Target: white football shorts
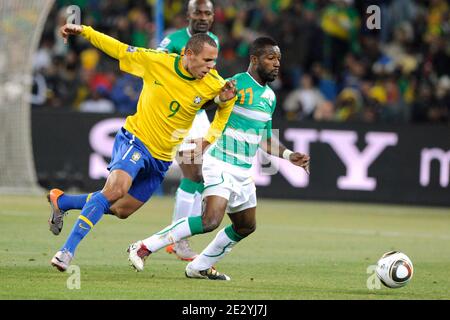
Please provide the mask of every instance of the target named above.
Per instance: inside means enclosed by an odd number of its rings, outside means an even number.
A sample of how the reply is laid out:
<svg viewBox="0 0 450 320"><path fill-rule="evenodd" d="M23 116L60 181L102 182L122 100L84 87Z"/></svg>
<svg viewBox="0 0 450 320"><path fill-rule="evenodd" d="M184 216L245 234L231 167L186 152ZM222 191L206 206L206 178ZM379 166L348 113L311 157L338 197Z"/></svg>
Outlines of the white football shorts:
<svg viewBox="0 0 450 320"><path fill-rule="evenodd" d="M226 163L210 155L207 151L203 158L203 165L202 169L204 184L203 198L213 195L220 196L228 200L227 213L233 213L245 210L246 209L256 207L257 203L256 192L256 187L253 179L251 175L251 170L237 167L231 164Z"/></svg>
<svg viewBox="0 0 450 320"><path fill-rule="evenodd" d="M205 110L200 110L196 115L193 122L192 126L188 134L184 139L182 143L179 148L179 152L180 151L190 150L195 148L195 144L189 143L187 141L194 139L205 137L210 127L210 122L207 115Z"/></svg>

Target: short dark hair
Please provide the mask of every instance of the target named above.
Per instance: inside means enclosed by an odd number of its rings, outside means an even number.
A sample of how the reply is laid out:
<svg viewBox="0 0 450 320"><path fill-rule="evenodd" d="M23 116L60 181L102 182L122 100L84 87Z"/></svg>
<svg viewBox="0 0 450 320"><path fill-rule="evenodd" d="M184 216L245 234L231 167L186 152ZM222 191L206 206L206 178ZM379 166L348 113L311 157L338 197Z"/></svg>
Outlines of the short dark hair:
<svg viewBox="0 0 450 320"><path fill-rule="evenodd" d="M252 43L249 50L249 54L252 55L259 57L263 54L266 46L278 46L277 42L273 39L269 37L260 37L256 39L252 42Z"/></svg>
<svg viewBox="0 0 450 320"><path fill-rule="evenodd" d="M188 49L192 50L195 54L199 54L203 48L204 44L206 43L211 46L217 48L217 45L215 41L210 36L205 33L198 33L193 35L192 35L188 42L187 43L185 48L185 52Z"/></svg>
<svg viewBox="0 0 450 320"><path fill-rule="evenodd" d="M185 11L189 13L189 10L192 9L198 5L198 3L206 3L206 4L210 3L214 9L214 5L212 1L210 0L201 0L203 1L195 0L189 0L187 3Z"/></svg>

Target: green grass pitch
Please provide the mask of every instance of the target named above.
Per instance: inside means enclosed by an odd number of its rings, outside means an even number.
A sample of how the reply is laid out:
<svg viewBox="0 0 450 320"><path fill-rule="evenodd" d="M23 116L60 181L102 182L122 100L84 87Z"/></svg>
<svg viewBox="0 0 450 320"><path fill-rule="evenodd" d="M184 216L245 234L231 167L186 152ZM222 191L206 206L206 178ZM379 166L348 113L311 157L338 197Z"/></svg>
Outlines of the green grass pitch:
<svg viewBox="0 0 450 320"><path fill-rule="evenodd" d="M58 272L49 265L49 261L66 239L79 212L69 212L61 235L55 236L49 232L47 224L49 209L45 197L0 196L0 299L215 299L255 299L450 299L450 209L438 208L299 201L260 200L257 213L258 226L256 232L236 246L230 254L217 265L218 270L231 276L232 281L226 282L187 279L184 275L185 263L160 250L147 260L145 272L135 273L128 264L126 249L129 243L142 239L159 230L170 222L173 205L173 197L156 197L126 221L106 215L80 245L73 263L80 267L81 289L68 289L67 284L70 274ZM372 290L367 289L368 267L374 264L383 253L394 249L402 251L412 259L414 266L414 277L406 287L395 289L384 288ZM191 238L193 247L199 251L215 236L215 232ZM225 216L223 226L230 222Z"/></svg>

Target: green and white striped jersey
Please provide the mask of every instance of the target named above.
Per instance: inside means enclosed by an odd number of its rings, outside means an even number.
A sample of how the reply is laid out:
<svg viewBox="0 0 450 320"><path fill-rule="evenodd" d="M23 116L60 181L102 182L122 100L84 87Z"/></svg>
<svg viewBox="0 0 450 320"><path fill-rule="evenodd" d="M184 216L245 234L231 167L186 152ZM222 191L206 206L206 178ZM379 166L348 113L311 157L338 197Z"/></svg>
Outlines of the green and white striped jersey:
<svg viewBox="0 0 450 320"><path fill-rule="evenodd" d="M262 86L247 72L237 74L230 79L236 80L237 94L238 98L222 135L208 151L210 155L225 162L241 168L247 169L251 168L253 160L262 139L267 139L271 138L272 130L272 116L276 106L276 97L274 92L268 85Z"/></svg>
<svg viewBox="0 0 450 320"><path fill-rule="evenodd" d="M192 35L188 28L183 28L178 30L167 36L162 40L157 49L158 50L165 51L169 53L176 53L180 55L184 53L184 49L187 43ZM211 32L206 33L215 41L217 45L220 51L219 44L219 40L217 36Z"/></svg>

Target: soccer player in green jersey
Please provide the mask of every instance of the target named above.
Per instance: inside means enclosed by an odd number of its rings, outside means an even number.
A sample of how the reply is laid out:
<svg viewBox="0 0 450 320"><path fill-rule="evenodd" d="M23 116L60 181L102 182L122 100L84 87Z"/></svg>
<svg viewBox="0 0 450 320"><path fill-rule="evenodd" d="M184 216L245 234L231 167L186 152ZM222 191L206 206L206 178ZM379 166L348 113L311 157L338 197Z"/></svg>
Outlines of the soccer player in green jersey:
<svg viewBox="0 0 450 320"><path fill-rule="evenodd" d="M189 23L188 27L177 30L164 38L159 45L157 49L171 53L184 54L185 45L193 34L202 33L208 34L216 43L219 47L219 40L216 35L209 31L214 21L214 10L212 2L208 0L192 0L188 2L187 18Z"/></svg>
<svg viewBox="0 0 450 320"><path fill-rule="evenodd" d="M191 129L181 145L179 149L180 155L178 163L182 172L183 177L177 190L174 210L172 218L172 222L176 221L182 218L192 216L197 216L201 214L202 193L203 189L201 170L201 164L192 163L189 161L181 161L185 158L182 151L188 151L193 145L187 141L203 137L210 127L210 122L204 109L200 109L195 118ZM193 34L202 33L208 34L216 43L219 51L219 41L217 36L209 31L214 20L214 10L212 2L208 0L191 0L188 4L187 16L189 23L188 27L180 29L164 38L157 49L171 53L184 54L184 49L186 44ZM186 261L192 261L197 254L191 248L187 239L183 239L166 247L166 252L175 254L180 259Z"/></svg>
<svg viewBox="0 0 450 320"><path fill-rule="evenodd" d="M301 153L290 151L272 136L272 117L276 104L275 94L268 84L276 79L280 68L281 52L275 41L271 38L263 37L255 40L250 47L250 64L247 72L235 75L232 79L237 81L237 99L223 134L209 149L203 159L203 175L205 187L203 193L205 207L201 217L182 218L146 239L136 242L129 247L129 259L133 267L138 271L142 271L144 267L144 259L148 256L171 243L187 237L212 231L220 225L225 213L229 214L232 224L219 231L213 241L191 262L187 265L185 273L188 278L199 278L215 280L230 280L229 276L219 273L213 266L229 252L241 240L256 230L256 190L250 169L258 148L261 148L268 153L285 159L309 172L309 156Z"/></svg>

